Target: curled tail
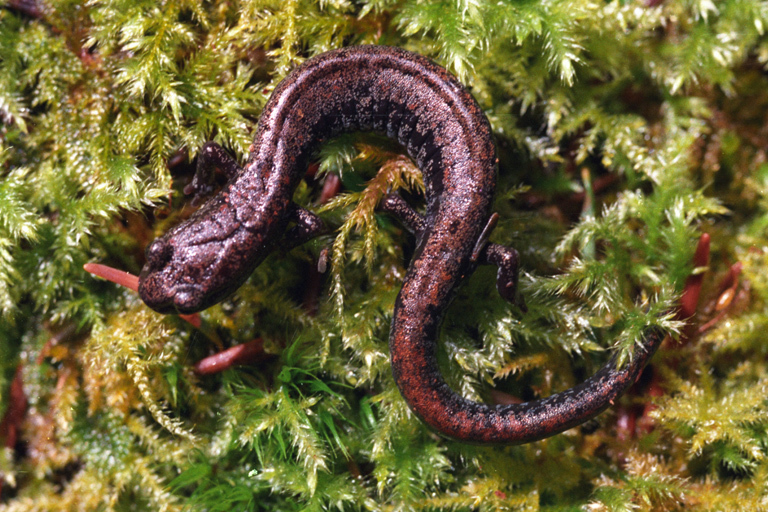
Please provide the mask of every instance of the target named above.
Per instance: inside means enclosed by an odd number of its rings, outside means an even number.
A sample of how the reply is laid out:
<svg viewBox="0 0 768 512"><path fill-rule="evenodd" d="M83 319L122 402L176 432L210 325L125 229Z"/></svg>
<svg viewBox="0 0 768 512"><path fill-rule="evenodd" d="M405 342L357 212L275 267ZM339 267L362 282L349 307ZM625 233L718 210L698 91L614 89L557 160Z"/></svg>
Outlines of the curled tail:
<svg viewBox="0 0 768 512"><path fill-rule="evenodd" d="M578 425L594 417L607 408L635 381L664 338L664 333L655 327L647 329L628 363L619 369L615 356L602 369L579 385L548 397L520 404L504 405L489 405L468 400L460 396L447 385L438 368L436 353L436 342L440 320L452 293L451 285L446 285L444 289L436 289L433 275L451 271L453 265L440 265L433 259L420 258L413 261L396 304L390 337L390 348L393 374L400 391L411 408L425 423L442 434L458 440L475 443L520 444L548 437ZM460 272L456 277L456 282L462 278Z"/></svg>
<svg viewBox="0 0 768 512"><path fill-rule="evenodd" d="M461 201L443 200L446 206L438 211L432 222L414 211L399 196L390 195L381 203L383 209L399 218L402 223L418 236L420 243L408 271L396 303L390 335L390 347L393 375L401 393L411 408L423 421L442 434L458 440L476 443L521 444L545 438L578 425L592 418L610 406L637 378L664 338L663 332L655 327L647 329L627 364L620 368L615 357L594 375L579 385L548 397L526 403L494 406L467 400L456 393L447 385L438 368L436 350L439 325L458 285L476 264L490 264L498 266L497 287L502 297L524 309L524 304L516 294L518 255L516 250L484 241L487 231L468 226L465 231L455 232L455 218L472 218L472 212L456 212L455 208Z"/></svg>

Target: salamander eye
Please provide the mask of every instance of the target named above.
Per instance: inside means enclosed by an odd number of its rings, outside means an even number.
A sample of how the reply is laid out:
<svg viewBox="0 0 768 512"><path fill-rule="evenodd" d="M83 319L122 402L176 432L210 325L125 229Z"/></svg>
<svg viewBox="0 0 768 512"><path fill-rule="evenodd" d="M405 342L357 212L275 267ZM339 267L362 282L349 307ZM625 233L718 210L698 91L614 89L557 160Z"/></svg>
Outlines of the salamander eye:
<svg viewBox="0 0 768 512"><path fill-rule="evenodd" d="M165 267L172 257L174 252L172 245L163 239L155 239L147 248L145 253L148 265L155 269L159 269Z"/></svg>

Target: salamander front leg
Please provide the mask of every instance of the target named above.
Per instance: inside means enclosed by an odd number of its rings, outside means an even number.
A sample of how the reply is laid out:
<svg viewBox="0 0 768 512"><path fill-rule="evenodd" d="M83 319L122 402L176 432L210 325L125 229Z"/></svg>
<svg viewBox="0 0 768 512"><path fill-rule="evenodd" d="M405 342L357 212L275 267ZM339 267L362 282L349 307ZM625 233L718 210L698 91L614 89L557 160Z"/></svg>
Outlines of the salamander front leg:
<svg viewBox="0 0 768 512"><path fill-rule="evenodd" d="M241 172L241 168L232 156L220 146L213 142L206 142L200 150L198 154L196 172L191 183L184 188L184 194L189 195L194 194L191 204L195 205L199 203L216 189L215 174L218 169L223 174L229 179Z"/></svg>
<svg viewBox="0 0 768 512"><path fill-rule="evenodd" d="M296 247L321 234L325 231L325 225L319 217L310 211L295 204L292 204L289 214L289 221L296 224L287 230L282 240L280 249L286 252Z"/></svg>

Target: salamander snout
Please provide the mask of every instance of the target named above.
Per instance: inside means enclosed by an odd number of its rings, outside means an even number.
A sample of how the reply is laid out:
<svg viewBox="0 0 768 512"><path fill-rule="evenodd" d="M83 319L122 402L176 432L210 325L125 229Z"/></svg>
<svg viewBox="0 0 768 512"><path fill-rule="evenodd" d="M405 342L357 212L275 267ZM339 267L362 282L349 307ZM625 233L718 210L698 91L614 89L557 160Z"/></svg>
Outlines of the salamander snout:
<svg viewBox="0 0 768 512"><path fill-rule="evenodd" d="M152 242L145 250L146 261L139 277L139 294L143 301L149 306L159 312L166 313L172 312L173 282L168 276L174 252L173 245L165 239L159 238Z"/></svg>
<svg viewBox="0 0 768 512"><path fill-rule="evenodd" d="M178 284L173 268L174 246L167 238L158 238L147 247L145 252L146 262L139 276L139 293L142 300L151 308L162 313L170 313L178 311L176 300Z"/></svg>
<svg viewBox="0 0 768 512"><path fill-rule="evenodd" d="M155 240L146 248L146 262L139 276L138 292L141 298L150 308L162 313L193 313L209 307L220 296L217 292L221 286L216 276L226 275L219 266L223 260L218 256L222 245L218 240L213 243L190 243L189 239L191 235L186 231L177 229Z"/></svg>

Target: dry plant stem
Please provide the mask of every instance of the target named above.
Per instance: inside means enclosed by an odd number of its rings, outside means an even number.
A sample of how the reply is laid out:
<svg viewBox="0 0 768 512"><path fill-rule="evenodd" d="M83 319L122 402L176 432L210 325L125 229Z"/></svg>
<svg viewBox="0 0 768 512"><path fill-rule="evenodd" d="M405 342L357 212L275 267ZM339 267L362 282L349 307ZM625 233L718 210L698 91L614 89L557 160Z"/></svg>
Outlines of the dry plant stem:
<svg viewBox="0 0 768 512"><path fill-rule="evenodd" d="M730 268L720 285L720 293L714 307L716 314L713 318L699 328L699 333L703 333L715 326L728 312L733 302L740 283L739 277L744 264L740 262L736 262Z"/></svg>

